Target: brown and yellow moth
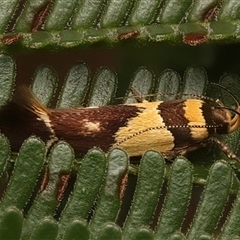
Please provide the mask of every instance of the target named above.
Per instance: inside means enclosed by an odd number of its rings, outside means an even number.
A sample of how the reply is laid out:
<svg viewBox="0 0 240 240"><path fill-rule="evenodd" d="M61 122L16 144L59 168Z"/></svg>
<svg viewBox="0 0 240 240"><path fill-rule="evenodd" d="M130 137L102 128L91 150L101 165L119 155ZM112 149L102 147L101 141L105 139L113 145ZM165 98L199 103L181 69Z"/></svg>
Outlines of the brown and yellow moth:
<svg viewBox="0 0 240 240"><path fill-rule="evenodd" d="M104 152L114 147L120 147L127 152L129 156L139 156L144 154L144 152L150 149L162 152L167 159L171 159L178 155L183 155L189 152L206 145L209 141L213 141L219 144L229 157L238 159L236 155L226 146L217 139L214 135L231 133L238 129L240 125L240 107L236 98L231 94L237 103L237 109L235 110L224 106L219 100L215 101L209 98L195 99L190 99L150 102L144 101L140 103L136 103L123 105L112 105L100 107L94 107L71 109L51 109L47 108L40 103L29 89L25 87L20 87L15 93L11 101L0 109L0 131L9 139L13 151L18 151L23 141L31 135L35 135L39 137L49 145L58 140L64 140L72 146L77 156L83 156L91 147L100 147Z"/></svg>

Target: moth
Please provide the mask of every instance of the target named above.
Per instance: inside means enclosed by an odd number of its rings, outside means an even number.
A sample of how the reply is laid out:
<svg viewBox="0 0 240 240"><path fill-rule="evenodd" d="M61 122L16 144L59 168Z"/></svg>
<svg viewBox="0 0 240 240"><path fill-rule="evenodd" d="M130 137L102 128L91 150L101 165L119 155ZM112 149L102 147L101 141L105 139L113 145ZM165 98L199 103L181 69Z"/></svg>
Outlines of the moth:
<svg viewBox="0 0 240 240"><path fill-rule="evenodd" d="M104 151L107 151L114 147L118 147L126 151L130 157L143 155L149 149L158 151L164 154L167 159L172 159L178 155L182 155L206 145L211 141L216 142L229 157L238 159L236 155L225 145L214 136L221 134L228 134L237 130L240 125L240 105L236 98L230 93L237 103L237 110L226 107L218 100L216 101L209 98L195 99L196 98L165 101L149 102L145 101L137 103L123 105L112 105L100 107L92 107L72 109L51 109L47 108L41 104L27 87L19 87L10 101L0 109L0 130L9 140L13 151L18 151L25 139L32 135L39 136L48 146L59 140L64 140L72 146L75 152L76 156L82 156L90 149L94 147L100 148Z"/></svg>

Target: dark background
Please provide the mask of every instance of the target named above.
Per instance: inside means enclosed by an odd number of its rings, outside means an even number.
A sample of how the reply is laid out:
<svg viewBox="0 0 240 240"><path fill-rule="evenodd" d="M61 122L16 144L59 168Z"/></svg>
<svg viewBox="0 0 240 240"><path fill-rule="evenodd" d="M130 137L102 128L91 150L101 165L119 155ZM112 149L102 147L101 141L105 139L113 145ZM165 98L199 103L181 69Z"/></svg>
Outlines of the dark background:
<svg viewBox="0 0 240 240"><path fill-rule="evenodd" d="M144 66L151 71L157 76L165 69L172 69L178 72L182 78L187 67L193 66L202 67L206 70L209 80L217 82L221 76L227 73L236 74L240 75L240 44L221 45L211 44L205 44L193 47L185 45L180 46L176 46L163 43L152 43L145 45L141 43L133 43L131 44L125 44L113 46L93 46L80 49L68 49L55 52L40 50L24 53L13 54L17 65L17 83L29 83L33 77L36 69L39 65L47 65L55 69L61 82L63 81L71 67L78 62L85 62L89 68L93 77L97 69L101 67L107 67L117 73L119 84L119 95L123 94L122 90L127 87L134 73L140 66Z"/></svg>

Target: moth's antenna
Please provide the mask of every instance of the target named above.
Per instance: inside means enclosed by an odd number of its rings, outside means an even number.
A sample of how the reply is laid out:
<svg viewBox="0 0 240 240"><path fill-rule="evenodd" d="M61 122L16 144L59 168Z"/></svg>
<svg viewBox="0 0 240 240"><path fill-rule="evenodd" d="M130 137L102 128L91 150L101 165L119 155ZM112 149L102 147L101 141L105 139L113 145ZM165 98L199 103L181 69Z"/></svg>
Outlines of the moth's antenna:
<svg viewBox="0 0 240 240"><path fill-rule="evenodd" d="M197 98L202 100L206 100L214 102L216 102L216 100L210 97L198 94L185 93L181 94L184 96L188 96Z"/></svg>
<svg viewBox="0 0 240 240"><path fill-rule="evenodd" d="M240 106L240 103L236 96L232 93L229 89L222 85L217 83L209 83L223 89L231 95L235 102L236 102L237 106Z"/></svg>
<svg viewBox="0 0 240 240"><path fill-rule="evenodd" d="M175 93L161 92L163 93L159 92L161 93L157 93L142 95L140 95L141 98L146 97L164 96L178 96L182 95L183 96L187 96L199 99L206 100L214 102L216 102L216 100L210 97L198 94L186 93ZM117 97L114 99L121 100L125 98L127 97ZM139 97L134 94L130 97Z"/></svg>
<svg viewBox="0 0 240 240"><path fill-rule="evenodd" d="M234 115L229 123L229 128L228 132L230 133L235 131L236 130L240 127L240 103L236 96L227 88L224 86L217 83L211 83L211 84L223 89L224 90L231 95L231 96L236 103L237 104L237 108L236 110L232 110L234 109L223 106L217 106L217 108L228 109L230 111L235 113L235 115Z"/></svg>
<svg viewBox="0 0 240 240"><path fill-rule="evenodd" d="M240 116L240 112L238 112L238 111L228 107L222 106L215 106L215 108L226 109Z"/></svg>
<svg viewBox="0 0 240 240"><path fill-rule="evenodd" d="M136 94L136 91L133 91L132 87L130 90L131 92L132 90L133 96L130 97L134 97L138 98L140 95L140 98L150 97L159 96L187 96L191 98L195 98L199 99L206 100L213 102L217 102L215 101L217 100L210 97L198 94L188 93L174 93L164 92L149 94L144 95ZM224 86L217 83L211 83L209 84L214 85L218 87L223 89L231 95L235 102L236 102L237 106L240 106L240 102L237 98L229 89ZM114 99L123 99L126 97L118 97ZM233 109L228 109L230 110L234 112Z"/></svg>

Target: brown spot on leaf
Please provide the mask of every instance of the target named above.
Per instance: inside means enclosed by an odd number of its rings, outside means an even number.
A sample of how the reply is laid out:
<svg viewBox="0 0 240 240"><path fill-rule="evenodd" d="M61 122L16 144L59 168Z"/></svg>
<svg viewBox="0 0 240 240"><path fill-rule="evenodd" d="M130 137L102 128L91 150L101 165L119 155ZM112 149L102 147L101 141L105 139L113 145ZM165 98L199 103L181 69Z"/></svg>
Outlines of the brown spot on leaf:
<svg viewBox="0 0 240 240"><path fill-rule="evenodd" d="M47 16L49 13L49 12L51 5L51 1L49 1L43 5L36 13L33 19L31 30L33 32L35 32L41 30L42 27L45 21Z"/></svg>
<svg viewBox="0 0 240 240"><path fill-rule="evenodd" d="M188 33L183 36L183 42L188 45L193 46L195 46L203 43L207 41L208 39L207 34L205 33Z"/></svg>
<svg viewBox="0 0 240 240"><path fill-rule="evenodd" d="M6 35L1 38L1 42L6 45L10 45L17 42L18 40L19 42L22 38L22 34L18 33L20 34L16 34Z"/></svg>
<svg viewBox="0 0 240 240"><path fill-rule="evenodd" d="M39 193L43 192L46 188L48 184L49 180L49 171L48 167L45 171L41 185L39 191Z"/></svg>
<svg viewBox="0 0 240 240"><path fill-rule="evenodd" d="M202 18L204 22L209 22L215 20L216 17L218 13L221 6L221 3L218 3L212 7L205 12L203 13Z"/></svg>
<svg viewBox="0 0 240 240"><path fill-rule="evenodd" d="M69 182L70 176L70 174L66 173L68 174L64 173L66 174L61 174L59 180L58 192L57 196L57 200L60 201L61 201L61 198L62 200L64 194Z"/></svg>
<svg viewBox="0 0 240 240"><path fill-rule="evenodd" d="M139 37L140 32L137 30L132 30L134 31L119 34L118 36L118 40L124 40L137 37L138 35Z"/></svg>
<svg viewBox="0 0 240 240"><path fill-rule="evenodd" d="M124 195L126 187L127 187L128 179L128 174L127 173L123 176L120 186L119 196L121 200L122 199Z"/></svg>

